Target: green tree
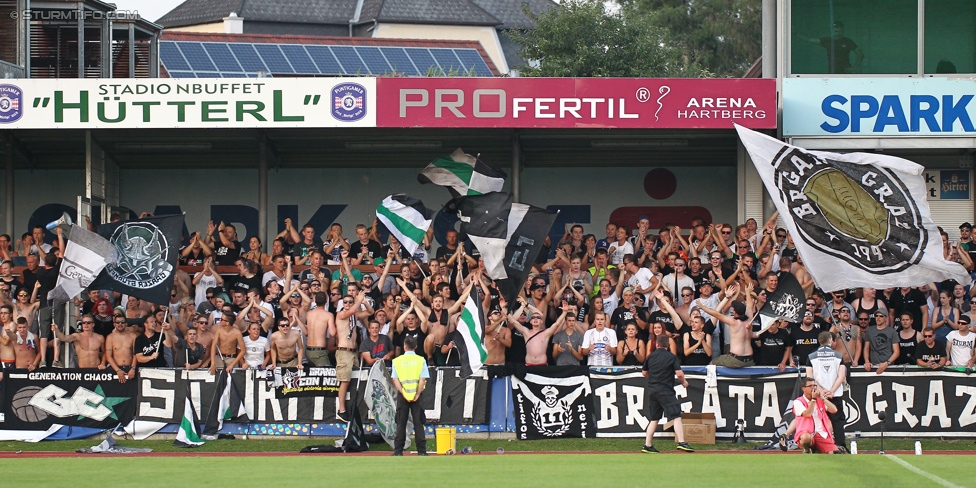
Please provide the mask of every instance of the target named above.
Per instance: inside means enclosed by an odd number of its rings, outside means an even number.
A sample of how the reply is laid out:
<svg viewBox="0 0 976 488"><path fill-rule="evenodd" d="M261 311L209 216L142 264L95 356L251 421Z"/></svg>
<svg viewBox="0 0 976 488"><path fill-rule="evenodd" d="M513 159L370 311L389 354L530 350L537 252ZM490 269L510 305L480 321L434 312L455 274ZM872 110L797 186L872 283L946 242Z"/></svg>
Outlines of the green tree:
<svg viewBox="0 0 976 488"><path fill-rule="evenodd" d="M535 60L528 66L519 67L523 76L566 77L679 77L689 65L681 60L681 51L665 42L665 30L654 25L647 15L628 15L632 9L628 8L609 10L602 0L564 0L560 6L534 17L536 28L512 35L521 46L524 59Z"/></svg>
<svg viewBox="0 0 976 488"><path fill-rule="evenodd" d="M682 51L682 61L687 68L699 67L718 76L740 77L761 54L761 26L762 9L761 0L621 0L628 10L652 19L653 24L666 29L669 43Z"/></svg>

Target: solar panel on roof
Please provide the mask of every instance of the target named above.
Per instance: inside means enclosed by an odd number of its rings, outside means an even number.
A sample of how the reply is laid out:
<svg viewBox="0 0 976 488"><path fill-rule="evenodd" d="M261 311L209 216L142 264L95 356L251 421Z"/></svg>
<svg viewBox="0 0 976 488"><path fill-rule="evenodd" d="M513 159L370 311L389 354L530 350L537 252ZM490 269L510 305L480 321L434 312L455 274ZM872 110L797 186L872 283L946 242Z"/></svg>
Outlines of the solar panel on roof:
<svg viewBox="0 0 976 488"><path fill-rule="evenodd" d="M241 65L245 72L251 72L255 73L268 70L261 58L259 57L254 49L253 45L249 44L227 43L228 46Z"/></svg>
<svg viewBox="0 0 976 488"><path fill-rule="evenodd" d="M200 43L188 42L182 43L177 47L179 47L190 66L191 70L195 71L217 71L216 67Z"/></svg>
<svg viewBox="0 0 976 488"><path fill-rule="evenodd" d="M425 48L406 48L405 50L407 54L419 70L421 75L425 75L429 73L434 74L438 74L439 66L431 55L429 50ZM430 71L432 67L434 71Z"/></svg>
<svg viewBox="0 0 976 488"><path fill-rule="evenodd" d="M383 47L379 49L385 56L391 67L393 72L407 75L416 76L421 74L407 55L403 48L393 47Z"/></svg>
<svg viewBox="0 0 976 488"><path fill-rule="evenodd" d="M359 46L355 48L370 71L373 75L388 74L391 72L391 68L384 56L377 47L365 46Z"/></svg>
<svg viewBox="0 0 976 488"><path fill-rule="evenodd" d="M405 48L389 46L308 45L290 44L163 41L160 50L160 59L173 78L178 72L183 77L255 77L260 72L283 74L320 75L381 75L395 73L412 76L457 74L489 77L493 75L478 49L462 48Z"/></svg>
<svg viewBox="0 0 976 488"><path fill-rule="evenodd" d="M277 44L254 44L255 49L272 72L281 73L293 73L294 71Z"/></svg>
<svg viewBox="0 0 976 488"><path fill-rule="evenodd" d="M306 50L317 66L320 73L328 75L341 75L345 74L329 47L322 45L306 45Z"/></svg>
<svg viewBox="0 0 976 488"><path fill-rule="evenodd" d="M352 46L331 46L332 51L348 75L367 75L372 74L367 66L362 61Z"/></svg>
<svg viewBox="0 0 976 488"><path fill-rule="evenodd" d="M184 58L176 43L168 42L162 42L160 48L160 58L164 65L169 70L190 70L191 68Z"/></svg>
<svg viewBox="0 0 976 488"><path fill-rule="evenodd" d="M195 78L195 76L192 72L180 71L170 71L169 74L171 78Z"/></svg>
<svg viewBox="0 0 976 488"><path fill-rule="evenodd" d="M305 47L301 45L280 45L281 50L292 66L297 74L319 74L319 70L313 62L306 51Z"/></svg>
<svg viewBox="0 0 976 488"><path fill-rule="evenodd" d="M473 49L454 49L455 53L466 70L469 70L473 69L475 75L485 77L491 77L493 74L478 51Z"/></svg>
<svg viewBox="0 0 976 488"><path fill-rule="evenodd" d="M231 52L226 43L203 43L204 48L210 56L219 71L224 72L244 72L244 70Z"/></svg>

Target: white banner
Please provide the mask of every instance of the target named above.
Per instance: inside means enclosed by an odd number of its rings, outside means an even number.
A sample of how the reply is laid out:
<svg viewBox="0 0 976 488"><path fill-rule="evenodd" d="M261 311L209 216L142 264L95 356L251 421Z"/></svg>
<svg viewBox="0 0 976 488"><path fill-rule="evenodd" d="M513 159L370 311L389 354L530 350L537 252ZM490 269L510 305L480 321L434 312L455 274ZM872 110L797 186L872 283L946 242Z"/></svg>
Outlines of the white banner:
<svg viewBox="0 0 976 488"><path fill-rule="evenodd" d="M853 287L882 288L919 285L951 279L967 285L971 283L969 275L961 265L943 259L941 237L931 218L921 166L910 161L890 156L862 153L840 154L805 150L736 125L739 136L750 155L793 239L804 263L819 287L828 291Z"/></svg>
<svg viewBox="0 0 976 488"><path fill-rule="evenodd" d="M97 128L237 128L290 127L325 128L342 127L375 127L376 78L308 78L162 79L34 79L0 80L0 129Z"/></svg>

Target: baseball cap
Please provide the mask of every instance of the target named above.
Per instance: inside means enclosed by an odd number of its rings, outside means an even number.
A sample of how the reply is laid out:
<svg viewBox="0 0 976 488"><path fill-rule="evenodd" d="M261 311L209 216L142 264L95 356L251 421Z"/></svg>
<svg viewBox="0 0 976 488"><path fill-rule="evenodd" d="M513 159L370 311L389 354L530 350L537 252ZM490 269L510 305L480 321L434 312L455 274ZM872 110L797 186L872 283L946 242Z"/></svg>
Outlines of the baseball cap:
<svg viewBox="0 0 976 488"><path fill-rule="evenodd" d="M736 315L739 320L745 320L749 318L746 315L746 307L744 303L737 301L732 301L732 307Z"/></svg>
<svg viewBox="0 0 976 488"><path fill-rule="evenodd" d="M381 265L385 264L385 259L381 257L378 257L373 259L373 264L376 265Z"/></svg>
<svg viewBox="0 0 976 488"><path fill-rule="evenodd" d="M961 315L958 320L959 323L971 324L971 320L969 316L965 315Z"/></svg>
<svg viewBox="0 0 976 488"><path fill-rule="evenodd" d="M537 283L535 283L530 286L530 292L539 289L544 289L545 287L545 285Z"/></svg>
<svg viewBox="0 0 976 488"><path fill-rule="evenodd" d="M704 286L713 286L713 285L710 281L706 280L705 280L698 284L698 288L700 289Z"/></svg>
<svg viewBox="0 0 976 488"><path fill-rule="evenodd" d="M968 222L963 222L959 227L960 231L961 229L965 229L972 230L972 224Z"/></svg>
<svg viewBox="0 0 976 488"><path fill-rule="evenodd" d="M875 315L881 315L886 317L890 314L888 314L888 310L884 307L880 307L875 311Z"/></svg>

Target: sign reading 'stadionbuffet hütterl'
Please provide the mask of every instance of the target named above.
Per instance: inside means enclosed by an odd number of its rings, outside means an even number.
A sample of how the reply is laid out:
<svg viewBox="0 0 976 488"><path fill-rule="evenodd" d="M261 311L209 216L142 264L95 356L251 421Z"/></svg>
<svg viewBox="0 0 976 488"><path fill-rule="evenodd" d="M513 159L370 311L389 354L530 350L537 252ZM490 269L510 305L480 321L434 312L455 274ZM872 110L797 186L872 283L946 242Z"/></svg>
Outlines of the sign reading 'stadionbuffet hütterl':
<svg viewBox="0 0 976 488"><path fill-rule="evenodd" d="M783 136L867 136L872 137L973 136L976 132L976 78L789 78L783 80Z"/></svg>
<svg viewBox="0 0 976 488"><path fill-rule="evenodd" d="M0 129L39 128L238 128L289 127L323 128L340 127L375 127L376 78L242 78L238 79L90 79L0 80Z"/></svg>

